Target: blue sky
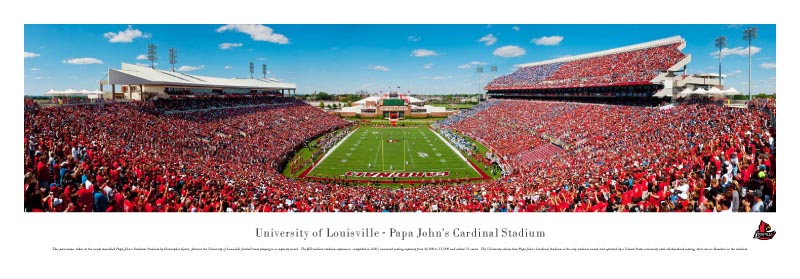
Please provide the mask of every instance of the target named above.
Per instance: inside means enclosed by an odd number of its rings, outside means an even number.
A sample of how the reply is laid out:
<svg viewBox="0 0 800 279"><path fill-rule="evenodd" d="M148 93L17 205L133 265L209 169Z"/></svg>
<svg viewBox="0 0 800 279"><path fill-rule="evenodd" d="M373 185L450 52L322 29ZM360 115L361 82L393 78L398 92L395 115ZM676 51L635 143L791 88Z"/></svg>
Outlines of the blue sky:
<svg viewBox="0 0 800 279"><path fill-rule="evenodd" d="M104 77L108 68L119 68L121 63L150 63L136 58L146 53L148 42L158 45L159 56L157 68L169 69L167 50L174 47L179 53L176 68L193 74L224 77L249 77L248 62L256 63L256 76L261 76L261 64L268 64L268 76L296 84L300 94L322 91L334 93L350 93L360 90L376 92L392 87L418 94L474 93L495 75L488 70L497 65L499 75L512 72L515 65L596 51L679 35L686 39L688 45L683 51L693 56L688 68L689 73L716 73L718 64L713 40L722 34L728 37L727 50L723 51L723 73L729 75L725 85L747 93L747 42L742 39L742 29L751 26L759 27L758 38L753 41L752 79L754 92L775 93L776 25L476 25L299 25L273 24L242 26L226 25L174 25L120 24L116 25L25 25L25 95L40 95L50 89L98 89L98 80ZM486 74L479 76L476 72L477 66L483 66Z"/></svg>

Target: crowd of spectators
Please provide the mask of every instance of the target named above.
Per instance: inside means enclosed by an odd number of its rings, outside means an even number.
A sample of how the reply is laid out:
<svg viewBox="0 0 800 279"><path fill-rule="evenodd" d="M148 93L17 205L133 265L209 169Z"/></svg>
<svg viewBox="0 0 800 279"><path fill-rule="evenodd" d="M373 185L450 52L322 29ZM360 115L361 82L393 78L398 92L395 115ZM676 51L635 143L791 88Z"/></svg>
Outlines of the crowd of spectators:
<svg viewBox="0 0 800 279"><path fill-rule="evenodd" d="M277 171L290 152L312 138L346 125L345 121L303 104L290 102L282 106L247 107L166 115L142 111L136 104L128 103L70 106L25 110L25 202L27 211L196 211L243 210L245 193L251 201L254 197L263 198L264 191L278 176Z"/></svg>
<svg viewBox="0 0 800 279"><path fill-rule="evenodd" d="M775 209L775 131L771 121L774 116L774 100L751 102L748 109L726 107L718 103L682 104L664 109L658 108L549 102L513 101L493 102L493 106L469 118L453 124L453 128L492 147L494 152L501 154L510 168L509 183L544 194L548 197L546 211L765 211ZM542 138L563 143L566 150L546 160L521 161L517 156L540 147ZM512 142L506 141L506 135L517 135ZM513 145L514 141L524 143L526 148ZM758 209L753 210L752 204L759 204ZM514 120L510 115L519 115Z"/></svg>
<svg viewBox="0 0 800 279"><path fill-rule="evenodd" d="M28 98L24 98L24 109L27 110L31 110L35 109L39 107L38 103L33 99Z"/></svg>
<svg viewBox="0 0 800 279"><path fill-rule="evenodd" d="M443 120L437 122L434 124L438 126L443 125L450 125L468 118L494 105L494 103L488 102L483 102L474 106L468 110L461 110L456 114L450 116Z"/></svg>
<svg viewBox="0 0 800 279"><path fill-rule="evenodd" d="M510 74L499 77L490 82L487 86L488 90L507 89L537 89L583 87L609 86L625 84L636 84L648 82L686 56L677 49L678 43L628 51L563 62L522 67Z"/></svg>
<svg viewBox="0 0 800 279"><path fill-rule="evenodd" d="M498 77L489 84L490 87L495 87L500 86L503 88L520 88L529 86L529 85L546 79L563 65L564 63L556 62L558 63L543 64L531 66L521 67L510 74Z"/></svg>
<svg viewBox="0 0 800 279"><path fill-rule="evenodd" d="M724 107L718 104L681 104L667 109L553 102L495 101L484 103L469 115L441 124L484 143L507 165L507 175L498 180L462 183L433 183L395 189L296 180L280 175L280 169L294 150L316 137L351 124L305 104L287 100L280 105L253 106L252 100L226 100L226 105L187 103L166 105L164 110L185 112L165 114L140 109L153 104L119 103L38 108L26 104L24 130L25 210L32 212L178 212L371 211L462 211L509 212L567 211L578 212L683 212L774 211L776 207L774 101L752 101L746 109ZM563 142L564 150L546 160L516 161L519 155L553 141ZM207 106L227 109L190 111Z"/></svg>
<svg viewBox="0 0 800 279"><path fill-rule="evenodd" d="M275 104L283 105L289 103L296 102L296 99L262 95L252 96L238 96L216 95L207 95L190 98L178 99L159 99L137 103L141 108L158 112L176 112L197 110L212 109L231 108L251 106L259 106Z"/></svg>

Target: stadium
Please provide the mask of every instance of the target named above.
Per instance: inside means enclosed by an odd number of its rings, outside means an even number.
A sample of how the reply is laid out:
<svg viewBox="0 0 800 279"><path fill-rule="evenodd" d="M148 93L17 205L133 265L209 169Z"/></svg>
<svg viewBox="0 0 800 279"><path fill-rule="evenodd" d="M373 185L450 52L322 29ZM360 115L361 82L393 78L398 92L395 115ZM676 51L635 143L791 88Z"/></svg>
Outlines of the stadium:
<svg viewBox="0 0 800 279"><path fill-rule="evenodd" d="M492 79L483 87L489 98L468 109L455 111L431 106L418 98L393 91L369 96L337 111L326 111L295 98L298 85L267 78L250 78L227 78L202 76L125 63L118 69L109 69L98 93L110 85L112 90L90 99L55 98L44 102L26 98L24 105L25 210L29 212L693 212L776 211L775 176L775 98L732 102L727 98L740 92L724 86L722 74L686 74L692 56L682 51L688 43L680 35L596 52L518 65L513 72Z"/></svg>

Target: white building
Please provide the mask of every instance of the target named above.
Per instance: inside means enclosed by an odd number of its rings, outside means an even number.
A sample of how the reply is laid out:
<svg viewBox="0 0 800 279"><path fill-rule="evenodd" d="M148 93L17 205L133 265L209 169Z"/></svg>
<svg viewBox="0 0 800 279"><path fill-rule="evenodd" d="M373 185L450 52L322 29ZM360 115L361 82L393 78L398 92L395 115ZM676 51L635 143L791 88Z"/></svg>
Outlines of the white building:
<svg viewBox="0 0 800 279"><path fill-rule="evenodd" d="M406 95L394 92L376 96L371 96L352 103L352 107L344 107L338 112L341 116L352 117L359 116L365 118L378 118L393 119L416 118L439 117L445 117L453 113L445 108L426 105L424 100Z"/></svg>
<svg viewBox="0 0 800 279"><path fill-rule="evenodd" d="M108 69L108 80L101 83L101 91L104 84L110 85L114 99L132 99L136 100L149 99L154 97L165 98L176 96L195 95L193 96L208 95L235 94L269 94L279 96L291 95L296 93L296 85L292 83L286 83L273 79L250 79L210 77L155 69L148 67L122 63L121 69ZM116 90L119 84L119 91Z"/></svg>

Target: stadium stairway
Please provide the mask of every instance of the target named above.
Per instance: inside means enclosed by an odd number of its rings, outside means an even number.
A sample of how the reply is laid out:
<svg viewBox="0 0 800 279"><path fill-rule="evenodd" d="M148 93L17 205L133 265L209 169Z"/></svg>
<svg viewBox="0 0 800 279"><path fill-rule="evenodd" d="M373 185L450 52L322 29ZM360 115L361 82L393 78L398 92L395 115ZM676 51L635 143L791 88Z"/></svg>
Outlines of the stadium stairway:
<svg viewBox="0 0 800 279"><path fill-rule="evenodd" d="M561 152L562 150L561 148L551 143L546 144L521 154L519 158L519 162L524 164L529 162L543 160L551 157Z"/></svg>

